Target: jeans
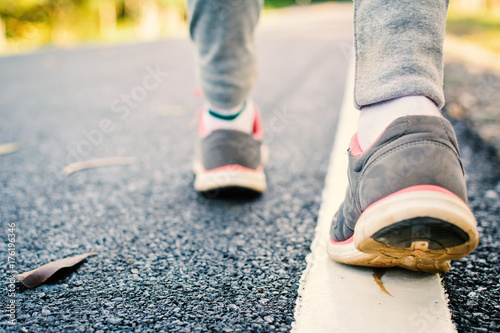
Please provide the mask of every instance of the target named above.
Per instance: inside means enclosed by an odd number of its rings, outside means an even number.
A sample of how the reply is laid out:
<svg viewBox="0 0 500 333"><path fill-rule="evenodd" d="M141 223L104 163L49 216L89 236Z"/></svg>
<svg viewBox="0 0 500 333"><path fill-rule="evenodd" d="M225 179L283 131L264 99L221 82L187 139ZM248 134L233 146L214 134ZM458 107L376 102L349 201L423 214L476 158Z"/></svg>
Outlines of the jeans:
<svg viewBox="0 0 500 333"><path fill-rule="evenodd" d="M429 97L440 108L444 105L443 82L443 46L448 0L354 0L354 33L356 62L354 99L357 108L400 97L416 95ZM258 0L188 0L190 19L190 34L197 47L202 91L205 97L214 107L229 109L241 104L248 97L257 80L256 59L256 51L254 43L254 33L262 6L262 2Z"/></svg>

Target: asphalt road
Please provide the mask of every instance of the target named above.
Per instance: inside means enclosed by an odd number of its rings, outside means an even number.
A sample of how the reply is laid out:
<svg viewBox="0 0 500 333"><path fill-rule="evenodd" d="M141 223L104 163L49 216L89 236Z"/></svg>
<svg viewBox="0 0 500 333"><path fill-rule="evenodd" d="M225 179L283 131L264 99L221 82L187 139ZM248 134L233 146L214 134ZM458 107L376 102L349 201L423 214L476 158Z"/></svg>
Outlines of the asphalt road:
<svg viewBox="0 0 500 333"><path fill-rule="evenodd" d="M261 78L253 97L263 114L271 156L267 169L269 189L258 198L206 198L194 192L191 165L196 137L192 119L201 102L192 93L196 86L192 43L184 39L132 45L88 47L71 50L49 49L29 55L0 58L0 142L22 141L20 151L0 157L0 218L3 233L0 272L2 284L0 331L167 331L290 331L299 282L313 234L344 88L351 39L350 6L339 9L300 26L296 20L266 23L258 37ZM461 332L500 331L500 228L498 224L500 181L498 163L461 123L456 124L468 174L470 203L480 223L481 245L472 255L455 263L443 278L454 320ZM21 273L55 259L93 251L99 255L34 290L16 284L15 292L17 326L8 326L8 304L7 224L16 223L15 270ZM136 165L95 168L63 177L62 168L70 162L112 156L136 156Z"/></svg>

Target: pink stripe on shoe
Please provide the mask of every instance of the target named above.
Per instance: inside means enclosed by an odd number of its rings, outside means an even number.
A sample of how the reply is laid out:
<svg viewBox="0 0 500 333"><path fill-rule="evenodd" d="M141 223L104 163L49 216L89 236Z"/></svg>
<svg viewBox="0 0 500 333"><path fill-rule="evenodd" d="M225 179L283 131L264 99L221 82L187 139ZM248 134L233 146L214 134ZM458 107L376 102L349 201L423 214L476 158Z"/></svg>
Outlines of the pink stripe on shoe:
<svg viewBox="0 0 500 333"><path fill-rule="evenodd" d="M263 140L264 136L264 131L262 123L262 119L259 111L257 107L255 105L254 107L255 117L253 131L253 136L255 140Z"/></svg>
<svg viewBox="0 0 500 333"><path fill-rule="evenodd" d="M349 148L349 150L352 156L357 157L361 155L362 155L363 151L360 146L358 137L357 133L355 133L351 140Z"/></svg>
<svg viewBox="0 0 500 333"><path fill-rule="evenodd" d="M203 169L202 172L207 173L226 172L237 171L242 172L261 173L263 172L263 168L264 167L260 166L256 169L252 169L239 165L233 164L235 165L228 165L209 170Z"/></svg>
<svg viewBox="0 0 500 333"><path fill-rule="evenodd" d="M349 148L351 155L355 157L361 156L364 152L370 149L380 138L385 132L387 128L387 126L382 132L371 144L369 144L371 145L364 150L360 147L358 135L356 132L355 134L351 140Z"/></svg>
<svg viewBox="0 0 500 333"><path fill-rule="evenodd" d="M352 236L346 240L342 241L338 241L332 240L334 239L330 237L330 242L335 245L343 245L347 244L352 243L354 239L354 235Z"/></svg>

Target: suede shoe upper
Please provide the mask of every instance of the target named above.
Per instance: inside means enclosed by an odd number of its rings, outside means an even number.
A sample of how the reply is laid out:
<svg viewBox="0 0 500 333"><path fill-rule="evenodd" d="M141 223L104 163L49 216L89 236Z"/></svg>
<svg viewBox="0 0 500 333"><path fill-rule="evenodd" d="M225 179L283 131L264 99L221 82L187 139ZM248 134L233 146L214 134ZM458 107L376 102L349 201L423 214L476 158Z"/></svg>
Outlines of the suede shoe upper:
<svg viewBox="0 0 500 333"><path fill-rule="evenodd" d="M395 120L372 146L364 152L357 151L352 143L348 151L349 155L348 177L349 183L345 198L334 218L330 232L331 238L335 241L343 241L348 239L353 235L355 225L361 214L367 207L381 199L398 191L416 185L433 185L442 187L452 192L466 202L466 188L463 169L460 158L457 140L451 124L445 118L430 116L405 116Z"/></svg>

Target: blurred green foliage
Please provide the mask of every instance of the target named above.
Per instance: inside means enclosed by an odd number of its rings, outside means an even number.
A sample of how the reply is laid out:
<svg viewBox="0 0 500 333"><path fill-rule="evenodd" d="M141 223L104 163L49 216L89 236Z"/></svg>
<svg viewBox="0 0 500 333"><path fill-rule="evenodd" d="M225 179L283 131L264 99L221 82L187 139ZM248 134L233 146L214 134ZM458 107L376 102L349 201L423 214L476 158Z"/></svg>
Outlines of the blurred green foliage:
<svg viewBox="0 0 500 333"><path fill-rule="evenodd" d="M0 0L0 53L22 52L48 44L62 46L73 45L82 41L103 42L118 42L155 39L161 37L187 36L187 17L186 0ZM500 0L488 0L481 2L473 0L456 0L450 2L450 13L448 21L448 32L481 45L500 52ZM305 4L323 2L329 0L265 0L265 9L274 9L296 4Z"/></svg>
<svg viewBox="0 0 500 333"><path fill-rule="evenodd" d="M302 5L313 3L327 2L332 0L266 0L264 1L265 5L265 9L272 9L284 7L293 5L297 4ZM352 0L335 0L338 1L351 1L352 3Z"/></svg>
<svg viewBox="0 0 500 333"><path fill-rule="evenodd" d="M185 35L187 30L186 21L186 0L0 0L0 52L20 52L48 44L63 46L72 45L81 41L106 42L118 42L138 40L147 40L163 37ZM312 2L322 2L327 0L265 0L265 9L278 8L295 4L308 4Z"/></svg>
<svg viewBox="0 0 500 333"><path fill-rule="evenodd" d="M86 40L109 42L129 40L146 40L166 36L174 36L185 33L186 8L184 0L0 0L0 50L15 52L37 47L44 44L69 45Z"/></svg>
<svg viewBox="0 0 500 333"><path fill-rule="evenodd" d="M459 37L463 40L493 51L500 53L500 0L491 0L485 3L485 6L478 6L470 7L462 0L462 3L450 1L450 7L447 20L447 33Z"/></svg>

